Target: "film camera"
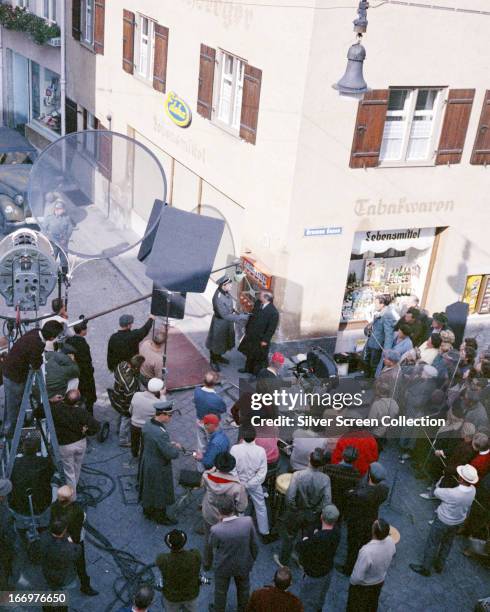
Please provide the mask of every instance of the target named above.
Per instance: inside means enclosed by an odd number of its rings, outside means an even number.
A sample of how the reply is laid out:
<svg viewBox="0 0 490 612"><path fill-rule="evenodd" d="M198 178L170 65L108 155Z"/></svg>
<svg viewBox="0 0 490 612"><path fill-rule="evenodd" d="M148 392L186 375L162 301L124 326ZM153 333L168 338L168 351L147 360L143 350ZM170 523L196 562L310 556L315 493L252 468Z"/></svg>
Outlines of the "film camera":
<svg viewBox="0 0 490 612"><path fill-rule="evenodd" d="M293 374L306 392L317 390L328 390L336 388L339 384L339 378L337 366L332 357L323 349L319 347L315 347L306 354L297 355L293 360L296 365L291 369Z"/></svg>

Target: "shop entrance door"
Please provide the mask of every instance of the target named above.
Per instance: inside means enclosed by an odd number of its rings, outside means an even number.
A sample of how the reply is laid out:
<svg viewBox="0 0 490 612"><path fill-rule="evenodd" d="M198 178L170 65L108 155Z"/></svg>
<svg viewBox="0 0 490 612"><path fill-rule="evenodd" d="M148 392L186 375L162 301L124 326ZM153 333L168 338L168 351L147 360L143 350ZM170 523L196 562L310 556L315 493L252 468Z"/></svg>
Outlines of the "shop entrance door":
<svg viewBox="0 0 490 612"><path fill-rule="evenodd" d="M10 78L9 97L9 127L17 127L25 125L29 120L29 68L28 59L19 54L10 51L10 67L9 74Z"/></svg>

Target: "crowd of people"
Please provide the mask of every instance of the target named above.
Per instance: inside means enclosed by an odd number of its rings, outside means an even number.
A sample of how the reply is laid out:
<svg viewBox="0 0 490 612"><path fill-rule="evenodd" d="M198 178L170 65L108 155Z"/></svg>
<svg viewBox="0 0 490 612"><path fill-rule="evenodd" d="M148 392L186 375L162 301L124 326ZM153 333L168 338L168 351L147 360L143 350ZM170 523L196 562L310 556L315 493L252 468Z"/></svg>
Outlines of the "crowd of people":
<svg viewBox="0 0 490 612"><path fill-rule="evenodd" d="M490 394L490 352L480 350L475 338L465 338L458 349L444 312L430 317L413 303L399 319L384 295L377 298L375 318L366 330L365 365L368 377L373 378L373 390L367 413L369 417L438 415L445 425L414 435L410 428L400 428L390 443L385 426L355 428L339 433L315 427L296 431L287 445L281 444L281 431L275 428L255 428L250 425L250 394L241 396L230 411L218 392L220 364L228 363L223 355L235 345L235 323L245 323L245 334L238 348L247 357L243 370L259 393L291 385L282 375L286 358L281 352L271 352L271 341L280 319L271 292L262 291L250 315L235 312L229 291L231 279L222 277L213 300L214 313L207 340L211 368L194 392L195 419L193 469L181 471L181 485L202 489L203 496L197 532L203 535L201 550L186 547L188 538L172 509L176 501L174 462L183 452L182 442L172 439L169 423L181 414L166 390L164 364L165 330L155 328L153 315L138 329L131 314L121 315L118 329L108 340L107 366L114 378L108 397L116 415L119 446L129 449L137 472L139 500L145 519L172 528L164 537L168 550L154 560L161 574L163 604L166 611L197 611L200 586L208 580L202 572L213 572L214 612L225 612L232 578L236 589L237 609L243 612L294 611L319 612L325 604L334 570L349 577L347 612L374 612L396 550L396 532L379 514L391 491L383 454L388 444L399 446L399 462L411 462L416 477L428 480L424 499L439 501L420 563L410 563L410 569L425 577L443 570L456 534L482 540L488 537L490 482L489 420ZM2 365L6 407L1 429L7 441L12 439L29 372L43 370L65 481L52 498L52 481L58 466L40 453L40 440L31 434L22 438L22 457L16 460L10 480L0 480L0 591L11 585L16 537L10 518L29 515L31 507L40 524L39 559L48 589L71 588L77 575L83 594L97 596L86 570L83 529L86 516L76 496L88 438L98 432L101 425L92 412L97 399L92 356L87 340L88 322L66 328L66 309L60 300L53 300L53 312L40 329L32 329L17 340ZM277 566L273 584L251 592L250 576L262 544L267 546L278 540L278 552L269 556ZM155 596L152 586L142 585L129 609L138 612L149 610ZM288 591L293 583L292 564L301 567L299 597ZM346 532L347 552L342 564L337 560L342 531Z"/></svg>

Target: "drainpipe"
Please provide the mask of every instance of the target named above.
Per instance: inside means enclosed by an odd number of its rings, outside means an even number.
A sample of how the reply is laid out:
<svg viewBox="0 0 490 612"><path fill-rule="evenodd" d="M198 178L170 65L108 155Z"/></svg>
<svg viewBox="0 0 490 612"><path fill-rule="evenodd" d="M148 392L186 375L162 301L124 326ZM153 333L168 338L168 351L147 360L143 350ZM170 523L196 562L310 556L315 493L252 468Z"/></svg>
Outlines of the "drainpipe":
<svg viewBox="0 0 490 612"><path fill-rule="evenodd" d="M60 62L60 82L61 104L61 136L66 135L66 21L65 0L61 0L60 5L61 5L60 22L60 30L61 44L60 51L61 55Z"/></svg>

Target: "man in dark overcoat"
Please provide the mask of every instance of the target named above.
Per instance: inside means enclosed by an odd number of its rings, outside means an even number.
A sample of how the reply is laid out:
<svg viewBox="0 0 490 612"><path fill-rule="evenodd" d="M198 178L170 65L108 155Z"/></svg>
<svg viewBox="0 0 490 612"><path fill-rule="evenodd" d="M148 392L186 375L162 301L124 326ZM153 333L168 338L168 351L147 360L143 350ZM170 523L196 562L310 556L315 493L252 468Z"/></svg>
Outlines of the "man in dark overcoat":
<svg viewBox="0 0 490 612"><path fill-rule="evenodd" d="M90 347L86 339L88 328L87 321L82 321L74 326L75 335L70 337L66 342L76 349L75 360L80 370L78 387L89 413L93 415L93 407L97 399L93 365Z"/></svg>
<svg viewBox="0 0 490 612"><path fill-rule="evenodd" d="M232 287L232 280L226 275L217 280L218 287L213 297L212 303L213 307L213 315L206 343L206 347L210 350L210 360L211 368L215 371L220 371L220 363L226 364L229 363L227 359L223 357L223 354L235 346L235 330L234 325L236 322L248 320L248 315L236 313L230 291Z"/></svg>
<svg viewBox="0 0 490 612"><path fill-rule="evenodd" d="M161 401L154 404L156 414L152 419L146 422L142 429L143 443L143 450L140 467L139 482L139 496L145 517L162 525L176 525L177 521L167 515L166 508L175 502L174 485L172 467L172 460L177 458L181 444L171 441L166 427L172 417L173 401Z"/></svg>
<svg viewBox="0 0 490 612"><path fill-rule="evenodd" d="M268 367L268 356L271 340L277 328L279 321L279 313L273 303L273 294L268 291L261 291L246 326L245 335L237 349L247 357L245 368L238 371L242 373L256 374L260 369Z"/></svg>

